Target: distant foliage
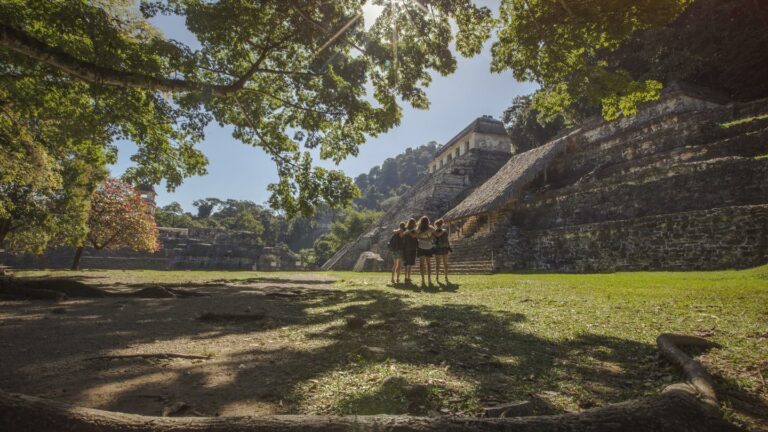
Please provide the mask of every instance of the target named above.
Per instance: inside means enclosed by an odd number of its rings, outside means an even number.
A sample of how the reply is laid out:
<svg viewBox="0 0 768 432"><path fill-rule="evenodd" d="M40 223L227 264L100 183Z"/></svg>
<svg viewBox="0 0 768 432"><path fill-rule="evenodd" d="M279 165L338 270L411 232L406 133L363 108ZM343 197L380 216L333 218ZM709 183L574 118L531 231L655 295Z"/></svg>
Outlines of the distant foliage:
<svg viewBox="0 0 768 432"><path fill-rule="evenodd" d="M305 248L298 251L298 253L301 258L302 265L306 267L313 267L317 265L317 259L315 251L313 248Z"/></svg>
<svg viewBox="0 0 768 432"><path fill-rule="evenodd" d="M185 212L179 203L175 202L157 209L155 216L159 226L181 228L217 228L238 231L248 231L261 236L265 230L265 226L273 227L275 215L270 209L246 200L236 200L232 199L222 200L215 198L207 198L194 201L193 205L198 208L196 214Z"/></svg>
<svg viewBox="0 0 768 432"><path fill-rule="evenodd" d="M193 204L197 209L197 213L185 212L180 204L175 202L157 209L155 215L158 227L226 229L236 231L247 231L257 235L257 242L267 246L274 246L280 243L285 243L294 251L312 247L317 236L329 230L335 212L326 205L319 206L314 216L289 220L283 215L278 213L266 206L257 204L251 201L230 199L226 200L211 197L197 200Z"/></svg>
<svg viewBox="0 0 768 432"><path fill-rule="evenodd" d="M337 251L344 245L354 240L362 234L375 222L381 217L382 213L377 211L346 209L342 218L331 225L330 231L318 237L314 244L314 249L317 263L320 264L326 261Z"/></svg>
<svg viewBox="0 0 768 432"><path fill-rule="evenodd" d="M533 106L532 98L529 94L524 96L518 96L513 99L512 105L505 110L502 115L502 120L512 140L516 153L523 152L535 148L544 144L550 140L560 131L565 127L565 123L561 115L543 126L538 120L539 112Z"/></svg>
<svg viewBox="0 0 768 432"><path fill-rule="evenodd" d="M184 212L180 204L175 202L157 209L155 216L158 225L163 227L227 229L237 231L248 231L256 234L264 246L274 246L284 242L291 249L299 252L304 263L308 265L319 265L329 258L343 245L355 239L382 216L380 211L350 209L334 210L327 206L320 206L313 217L289 219L267 207L243 200L222 200L215 198L206 198L195 201L197 213Z"/></svg>
<svg viewBox="0 0 768 432"><path fill-rule="evenodd" d="M147 206L141 198L138 191L131 185L125 181L109 177L93 194L90 200L90 207L87 220L87 231L82 243L77 244L72 269L78 271L84 246L89 246L97 250L106 249L120 249L125 248L145 252L154 252L160 249L157 225L152 215L147 212Z"/></svg>
<svg viewBox="0 0 768 432"><path fill-rule="evenodd" d="M374 210L385 210L396 201L396 197L403 194L411 186L418 182L428 171L428 164L433 158L437 150L437 143L433 141L414 149L408 148L402 153L392 158L386 159L382 165L373 167L367 174L362 174L355 178L355 182L361 193L361 197L354 201L358 208Z"/></svg>

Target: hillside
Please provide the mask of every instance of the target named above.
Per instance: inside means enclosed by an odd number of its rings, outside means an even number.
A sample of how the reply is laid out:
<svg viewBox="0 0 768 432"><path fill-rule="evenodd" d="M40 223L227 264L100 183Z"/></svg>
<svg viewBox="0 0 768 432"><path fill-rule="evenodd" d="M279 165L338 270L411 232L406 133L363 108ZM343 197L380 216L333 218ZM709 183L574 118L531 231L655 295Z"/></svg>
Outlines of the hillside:
<svg viewBox="0 0 768 432"><path fill-rule="evenodd" d="M422 179L427 173L428 164L434 156L438 148L438 144L433 141L427 144L414 148L408 148L393 158L388 158L380 165L375 166L366 174L362 174L355 178L355 182L362 194L361 198L355 200L355 205L362 209L377 210L386 210L412 186Z"/></svg>

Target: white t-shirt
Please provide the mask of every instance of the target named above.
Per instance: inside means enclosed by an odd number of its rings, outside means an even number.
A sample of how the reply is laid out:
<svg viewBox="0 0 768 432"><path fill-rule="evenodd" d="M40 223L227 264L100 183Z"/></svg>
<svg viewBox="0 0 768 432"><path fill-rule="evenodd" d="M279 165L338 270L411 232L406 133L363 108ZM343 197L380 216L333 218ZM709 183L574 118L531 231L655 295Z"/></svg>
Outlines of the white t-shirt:
<svg viewBox="0 0 768 432"><path fill-rule="evenodd" d="M424 250L428 250L433 248L432 233L431 229L421 232L417 232L418 248Z"/></svg>

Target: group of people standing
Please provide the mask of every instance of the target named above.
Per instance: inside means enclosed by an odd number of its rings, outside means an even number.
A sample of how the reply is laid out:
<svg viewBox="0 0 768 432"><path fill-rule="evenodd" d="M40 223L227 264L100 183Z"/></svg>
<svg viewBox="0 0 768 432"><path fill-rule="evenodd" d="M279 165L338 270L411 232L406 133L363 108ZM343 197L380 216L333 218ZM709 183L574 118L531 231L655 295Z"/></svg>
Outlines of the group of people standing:
<svg viewBox="0 0 768 432"><path fill-rule="evenodd" d="M420 218L418 222L412 218L407 222L401 222L390 239L388 246L393 257L392 284L399 284L401 271L404 275L406 284L411 284L412 269L418 257L420 263L421 283L425 286L425 275L428 282L432 286L432 267L431 258L435 257L436 280L439 284L441 264L444 270L445 283L448 283L448 255L452 251L448 236L448 230L443 228L444 223L442 219L437 219L433 226L426 215Z"/></svg>

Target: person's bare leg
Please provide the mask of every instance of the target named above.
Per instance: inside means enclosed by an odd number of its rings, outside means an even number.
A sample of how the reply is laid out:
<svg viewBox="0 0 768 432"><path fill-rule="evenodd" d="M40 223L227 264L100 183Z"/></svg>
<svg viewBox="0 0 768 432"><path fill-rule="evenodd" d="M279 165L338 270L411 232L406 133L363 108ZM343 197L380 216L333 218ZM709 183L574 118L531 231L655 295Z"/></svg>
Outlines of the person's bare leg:
<svg viewBox="0 0 768 432"><path fill-rule="evenodd" d="M396 262L397 269L396 272L396 283L399 284L400 282L401 269L402 265L402 260L400 259L399 258Z"/></svg>
<svg viewBox="0 0 768 432"><path fill-rule="evenodd" d="M420 256L420 265L421 283L423 285L425 285L425 275L426 257L422 256L421 258Z"/></svg>
<svg viewBox="0 0 768 432"><path fill-rule="evenodd" d="M435 255L435 259L436 277L436 282L440 283L439 282L440 268L440 264L441 258L439 255Z"/></svg>
<svg viewBox="0 0 768 432"><path fill-rule="evenodd" d="M443 256L444 271L446 284L447 283L449 283L448 279L449 267L448 261L449 259L449 254L447 254Z"/></svg>
<svg viewBox="0 0 768 432"><path fill-rule="evenodd" d="M393 261L393 265L391 271L391 284L394 284L395 282L395 274L397 270L397 259L394 259Z"/></svg>
<svg viewBox="0 0 768 432"><path fill-rule="evenodd" d="M432 285L431 274L431 257L425 257L426 265L427 268L428 282L430 286Z"/></svg>

